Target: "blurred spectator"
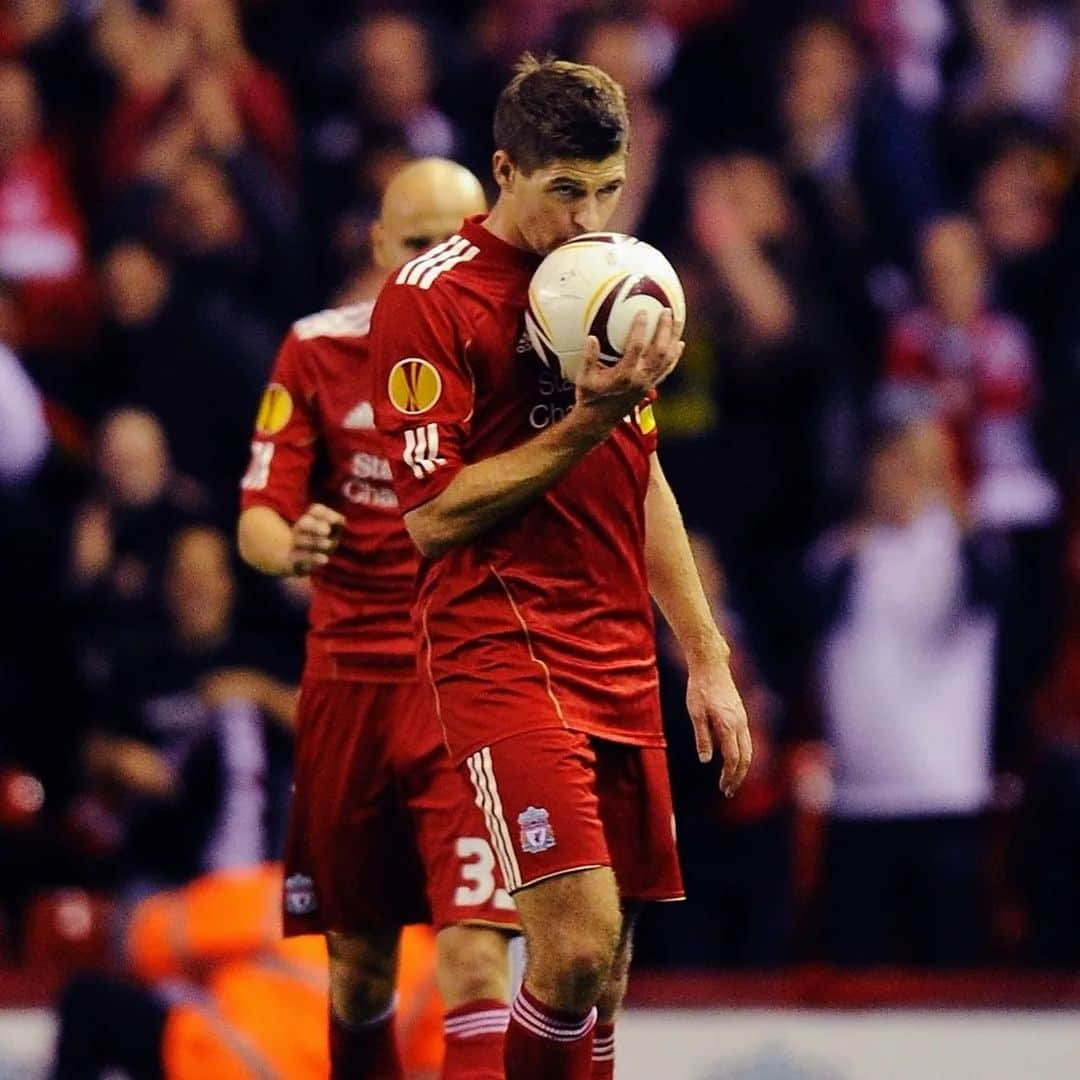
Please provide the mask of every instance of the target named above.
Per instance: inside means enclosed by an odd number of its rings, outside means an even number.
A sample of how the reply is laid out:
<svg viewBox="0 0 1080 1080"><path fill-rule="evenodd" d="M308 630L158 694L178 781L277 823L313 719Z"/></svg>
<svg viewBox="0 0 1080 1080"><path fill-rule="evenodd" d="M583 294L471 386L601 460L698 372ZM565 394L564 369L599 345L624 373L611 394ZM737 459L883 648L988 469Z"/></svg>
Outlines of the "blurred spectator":
<svg viewBox="0 0 1080 1080"><path fill-rule="evenodd" d="M84 224L64 173L62 160L43 138L41 107L33 77L25 66L15 61L0 62L0 277L12 284L19 316L22 346L30 352L69 350L86 344L94 329L96 313L93 283L86 261Z"/></svg>
<svg viewBox="0 0 1080 1080"><path fill-rule="evenodd" d="M369 15L345 38L350 50L342 65L339 99L321 117L313 134L312 174L308 183L316 195L309 205L321 260L319 278L324 290L334 291L363 258L368 229L376 216L378 200L389 176L409 158L432 156L459 158L469 156L460 132L433 101L437 72L430 36L419 16L405 11L385 11ZM326 49L331 58L340 42Z"/></svg>
<svg viewBox="0 0 1080 1080"><path fill-rule="evenodd" d="M901 98L914 111L934 111L941 103L945 93L942 55L955 29L955 21L946 0L855 0L854 8L857 25L874 43L877 56L891 76Z"/></svg>
<svg viewBox="0 0 1080 1080"><path fill-rule="evenodd" d="M72 531L69 578L82 608L84 637L96 656L153 627L161 609L166 555L173 536L180 527L194 519L205 500L191 482L173 473L166 437L161 425L151 414L134 409L120 409L108 415L98 430L95 457L96 487L75 514Z"/></svg>
<svg viewBox="0 0 1080 1080"><path fill-rule="evenodd" d="M989 269L985 248L977 226L966 218L941 219L927 230L922 245L922 274L927 304L895 321L889 339L886 369L892 385L929 394L949 430L966 480L972 491L973 513L982 525L1006 528L1047 524L1056 515L1058 498L1037 458L1031 430L1031 414L1037 394L1036 372L1029 337L1017 321L989 307Z"/></svg>
<svg viewBox="0 0 1080 1080"><path fill-rule="evenodd" d="M973 204L994 268L994 296L998 305L1021 320L1028 328L1039 347L1044 376L1054 374L1061 363L1054 350L1060 348L1061 317L1068 275L1062 273L1062 254L1055 243L1059 217L1061 194L1057 163L1045 138L1020 135L1004 138L974 179Z"/></svg>
<svg viewBox="0 0 1080 1080"><path fill-rule="evenodd" d="M242 472L247 455L247 435L272 353L257 344L268 337L267 328L258 323L253 335L243 319L231 320L218 307L223 298L203 297L199 289L209 282L191 282L143 244L122 241L106 254L101 269L107 315L92 375L80 396L90 414L118 401L132 403L152 413L161 422L178 469L195 480L212 496L209 511L219 521L231 520L235 513L235 477Z"/></svg>
<svg viewBox="0 0 1080 1080"><path fill-rule="evenodd" d="M784 681L776 666L791 663L790 593L800 547L837 512L853 453L855 418L851 410L855 361L832 301L819 287L814 260L778 167L763 157L741 154L703 161L692 176L689 211L690 237L709 283L702 308L712 332L718 360L716 398L719 415L719 460L740 462L739 468L715 476L715 488L689 462L683 474L674 473L676 489L709 500L712 514L707 526L717 539L730 580L734 604L745 616L754 652L772 680Z"/></svg>
<svg viewBox="0 0 1080 1080"><path fill-rule="evenodd" d="M869 68L849 28L831 19L813 18L799 26L789 43L778 104L785 135L784 157L795 179L797 197L819 244L845 262L865 263L868 267L909 265L914 254L910 240L939 207L938 179L924 128L889 83ZM879 291L879 303L889 303L884 280L869 285Z"/></svg>
<svg viewBox="0 0 1080 1080"><path fill-rule="evenodd" d="M670 220L672 179L669 174L672 163L667 147L669 127L666 111L657 104L653 93L667 75L674 58L675 40L671 30L654 16L622 12L594 18L581 29L574 59L600 67L618 81L626 93L634 149L628 159L626 182L617 207L607 226L609 230L650 238L659 234L656 216ZM652 208L658 198L670 205Z"/></svg>
<svg viewBox="0 0 1080 1080"><path fill-rule="evenodd" d="M983 812L990 797L995 625L991 586L997 572L991 543L965 531L945 439L935 425L890 420L875 440L869 459L865 503L858 517L817 546L813 570L826 627L820 657L820 706L833 764L833 795L827 843L824 909L827 956L842 964L898 963L969 964L984 958Z"/></svg>
<svg viewBox="0 0 1080 1080"><path fill-rule="evenodd" d="M659 628L658 654L661 672L661 692L687 899L679 905L652 905L644 912L636 944L639 959L647 965L685 967L769 967L793 960L792 844L789 783L779 728L779 702L761 680L741 637L737 618L724 603L725 583L714 547L705 535L691 536L692 549L707 594L733 649L733 669L746 705L754 744L754 769L733 799L724 799L719 788L720 766L702 767L695 753L685 703L686 672L684 657L666 623Z"/></svg>
<svg viewBox="0 0 1080 1080"><path fill-rule="evenodd" d="M1048 0L970 0L966 6L978 48L978 62L964 96L967 108L980 111L1017 112L1046 124L1054 124L1060 115L1074 42L1065 14L1058 5Z"/></svg>
<svg viewBox="0 0 1080 1080"><path fill-rule="evenodd" d="M234 627L235 582L228 540L215 530L189 526L171 538L164 587L168 624L162 633L148 633L111 656L95 687L92 726L82 753L91 788L72 808L72 829L81 836L84 849L106 855L105 872L128 890L185 882L201 871L248 865L278 850L288 745L282 734L291 727L295 690L274 672L273 660L264 642L238 634Z"/></svg>
<svg viewBox="0 0 1080 1080"><path fill-rule="evenodd" d="M282 179L288 177L295 146L290 108L277 75L264 68L247 52L241 34L236 7L232 0L169 0L160 16L138 7L130 0L110 0L104 6L96 28L96 48L117 83L117 101L106 127L102 156L105 179L111 187L133 179L146 146L165 129L181 120L190 125L192 137L213 149L220 136L221 114L227 109L237 128L237 138L249 139L256 152L273 165Z"/></svg>

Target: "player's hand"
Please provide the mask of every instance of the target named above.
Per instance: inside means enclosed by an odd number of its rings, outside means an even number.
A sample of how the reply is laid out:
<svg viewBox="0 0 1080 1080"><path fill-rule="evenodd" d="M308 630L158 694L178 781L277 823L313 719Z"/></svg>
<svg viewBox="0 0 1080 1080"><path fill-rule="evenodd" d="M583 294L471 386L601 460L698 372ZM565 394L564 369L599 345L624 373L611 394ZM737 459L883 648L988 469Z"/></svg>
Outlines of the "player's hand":
<svg viewBox="0 0 1080 1080"><path fill-rule="evenodd" d="M723 759L723 767L719 783L722 792L729 797L735 793L745 778L750 767L753 751L746 710L726 660L690 663L687 693L687 707L692 721L699 760L705 763L712 759L714 748L719 748Z"/></svg>
<svg viewBox="0 0 1080 1080"><path fill-rule="evenodd" d="M292 540L289 555L290 571L295 575L307 575L328 563L330 556L338 545L345 520L343 515L322 504L312 503L291 529Z"/></svg>
<svg viewBox="0 0 1080 1080"><path fill-rule="evenodd" d="M675 335L672 312L666 308L660 316L651 339L646 336L647 318L641 311L634 318L623 355L614 365L601 363L599 340L593 336L587 337L581 368L577 378L576 410L600 425L606 425L605 433L638 405L674 368L682 354L685 343Z"/></svg>

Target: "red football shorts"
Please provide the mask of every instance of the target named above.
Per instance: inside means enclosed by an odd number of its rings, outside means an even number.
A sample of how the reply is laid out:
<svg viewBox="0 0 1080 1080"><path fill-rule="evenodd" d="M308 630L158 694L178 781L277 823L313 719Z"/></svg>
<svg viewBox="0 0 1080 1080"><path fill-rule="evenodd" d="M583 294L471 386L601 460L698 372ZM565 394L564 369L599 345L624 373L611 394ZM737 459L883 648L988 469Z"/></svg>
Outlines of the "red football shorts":
<svg viewBox="0 0 1080 1080"><path fill-rule="evenodd" d="M519 922L503 883L470 787L451 763L424 694L415 683L303 682L298 708L293 797L285 856L284 923L286 935L335 931L353 933L429 921L439 927L462 922L516 928Z"/></svg>
<svg viewBox="0 0 1080 1080"><path fill-rule="evenodd" d="M673 807L664 749L609 742L563 728L545 728L508 737L472 754L463 765L485 819L491 844L511 893L549 877L591 867L611 866L623 898L629 900L675 900L684 896L675 840Z"/></svg>

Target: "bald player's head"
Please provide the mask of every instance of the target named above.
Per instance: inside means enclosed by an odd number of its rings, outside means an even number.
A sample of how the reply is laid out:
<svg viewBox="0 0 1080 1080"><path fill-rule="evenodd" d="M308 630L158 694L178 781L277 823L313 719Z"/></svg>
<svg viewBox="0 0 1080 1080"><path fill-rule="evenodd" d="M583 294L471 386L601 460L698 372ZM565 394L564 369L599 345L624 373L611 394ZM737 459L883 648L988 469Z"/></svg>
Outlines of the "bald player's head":
<svg viewBox="0 0 1080 1080"><path fill-rule="evenodd" d="M382 199L379 219L374 224L372 230L373 258L378 267L388 270L412 258L432 245L446 239L459 229L464 217L486 211L486 200L481 184L469 170L454 162L437 157L411 162L395 174L387 186Z"/></svg>

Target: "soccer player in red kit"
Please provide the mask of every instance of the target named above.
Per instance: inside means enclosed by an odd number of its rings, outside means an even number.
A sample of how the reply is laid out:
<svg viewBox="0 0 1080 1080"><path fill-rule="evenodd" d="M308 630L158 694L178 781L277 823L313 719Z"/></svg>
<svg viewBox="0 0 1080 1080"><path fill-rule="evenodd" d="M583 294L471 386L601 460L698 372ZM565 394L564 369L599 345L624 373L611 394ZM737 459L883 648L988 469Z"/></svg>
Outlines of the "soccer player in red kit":
<svg viewBox="0 0 1080 1080"><path fill-rule="evenodd" d="M401 1077L392 1023L398 939L402 925L431 919L439 929L439 984L447 1010L445 1078L495 1080L503 1075L503 1036L508 1020L507 932L518 925L512 902L498 880L481 813L471 802L468 784L448 759L429 700L418 692L410 615L417 558L404 527L374 424L374 390L367 340L371 304L358 304L312 315L295 323L281 349L257 416L250 466L243 480L239 543L246 562L269 574L313 574L313 595L297 726L295 783L285 864L284 912L286 934L326 933L330 951L332 1075L348 1079ZM482 189L473 174L449 161L433 159L407 165L388 185L373 236L376 263L386 270L459 228L463 217L485 207Z"/></svg>
<svg viewBox="0 0 1080 1080"><path fill-rule="evenodd" d="M591 337L576 385L563 382L531 349L522 323L530 278L544 253L579 234L604 228L625 181L628 123L622 88L595 67L526 58L500 97L495 116L494 176L501 193L491 215L470 217L455 236L409 262L388 280L374 307L370 344L376 376L376 422L383 432L406 525L422 555L414 617L421 641L420 665L452 757L468 777L527 936L525 983L513 1002L506 1044L507 1080L610 1077L614 1068L614 1017L626 985L634 904L640 901L682 897L658 699L651 592L687 654L688 702L700 758L707 760L716 744L723 754L722 787L732 793L746 774L752 756L746 716L728 666L728 649L708 608L675 501L657 459L652 391L682 354L668 310L647 342L641 317L618 364L601 366L598 341Z"/></svg>

